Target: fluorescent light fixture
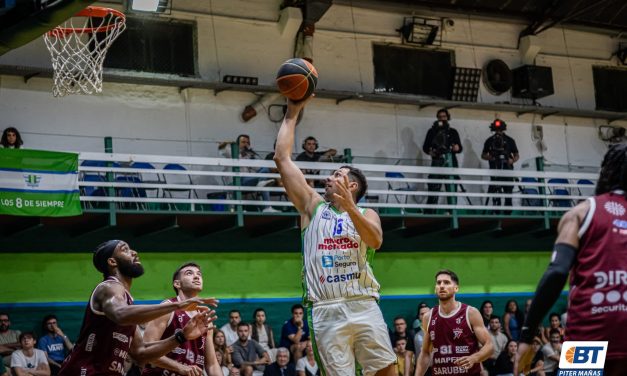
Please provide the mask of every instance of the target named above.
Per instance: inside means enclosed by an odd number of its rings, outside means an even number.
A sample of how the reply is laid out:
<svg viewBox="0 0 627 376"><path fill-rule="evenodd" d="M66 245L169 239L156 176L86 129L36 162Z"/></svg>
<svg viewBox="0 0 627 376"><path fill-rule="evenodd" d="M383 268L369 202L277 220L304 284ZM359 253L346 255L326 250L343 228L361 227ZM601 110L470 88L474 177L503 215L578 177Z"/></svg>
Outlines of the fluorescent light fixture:
<svg viewBox="0 0 627 376"><path fill-rule="evenodd" d="M130 11L137 12L162 13L166 12L169 9L171 0L128 0L128 8Z"/></svg>

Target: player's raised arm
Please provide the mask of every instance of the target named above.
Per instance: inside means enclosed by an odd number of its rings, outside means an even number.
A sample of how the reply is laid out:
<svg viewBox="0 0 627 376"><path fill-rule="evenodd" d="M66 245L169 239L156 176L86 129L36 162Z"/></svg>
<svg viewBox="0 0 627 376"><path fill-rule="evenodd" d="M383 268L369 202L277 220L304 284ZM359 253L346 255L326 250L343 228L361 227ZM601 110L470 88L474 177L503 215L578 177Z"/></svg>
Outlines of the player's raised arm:
<svg viewBox="0 0 627 376"><path fill-rule="evenodd" d="M301 215L308 216L312 213L316 205L324 199L308 185L302 172L291 159L292 147L294 140L294 134L298 116L300 112L311 98L310 98L299 102L294 102L288 99L288 108L277 137L276 147L274 159L280 174L288 197L294 205Z"/></svg>

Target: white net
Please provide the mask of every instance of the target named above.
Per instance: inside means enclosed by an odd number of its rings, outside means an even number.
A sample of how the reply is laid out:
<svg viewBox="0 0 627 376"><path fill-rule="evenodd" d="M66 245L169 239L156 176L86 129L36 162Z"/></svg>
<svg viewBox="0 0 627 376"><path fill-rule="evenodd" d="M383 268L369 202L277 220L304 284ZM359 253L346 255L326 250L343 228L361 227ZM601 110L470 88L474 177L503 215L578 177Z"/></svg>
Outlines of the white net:
<svg viewBox="0 0 627 376"><path fill-rule="evenodd" d="M107 50L125 28L125 18L123 14L116 10L94 7L87 8L43 36L51 55L53 70L53 93L55 97L73 94L92 94L102 92L102 85L103 63Z"/></svg>

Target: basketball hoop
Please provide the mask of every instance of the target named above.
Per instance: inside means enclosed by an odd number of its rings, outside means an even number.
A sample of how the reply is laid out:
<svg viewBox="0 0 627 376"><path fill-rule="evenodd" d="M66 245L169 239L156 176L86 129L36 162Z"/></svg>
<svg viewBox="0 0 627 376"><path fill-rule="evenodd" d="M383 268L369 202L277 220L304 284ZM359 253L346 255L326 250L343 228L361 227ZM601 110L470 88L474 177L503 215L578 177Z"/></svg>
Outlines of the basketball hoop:
<svg viewBox="0 0 627 376"><path fill-rule="evenodd" d="M125 28L125 15L118 10L100 7L90 6L76 14L64 23L45 34L44 39L47 47L51 54L53 70L53 93L55 97L73 94L90 94L102 92L102 81L103 63L106 53L113 42Z"/></svg>

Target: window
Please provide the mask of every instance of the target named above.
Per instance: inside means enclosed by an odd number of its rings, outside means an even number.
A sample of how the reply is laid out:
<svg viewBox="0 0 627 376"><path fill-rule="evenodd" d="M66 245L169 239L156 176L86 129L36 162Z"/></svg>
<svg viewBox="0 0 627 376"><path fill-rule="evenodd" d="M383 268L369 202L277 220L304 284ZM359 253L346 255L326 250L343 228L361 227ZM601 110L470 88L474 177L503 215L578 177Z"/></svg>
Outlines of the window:
<svg viewBox="0 0 627 376"><path fill-rule="evenodd" d="M602 110L623 112L627 111L627 69L599 66L593 66L593 76L595 92L596 110Z"/></svg>

